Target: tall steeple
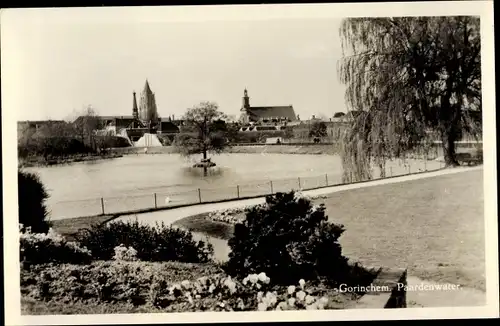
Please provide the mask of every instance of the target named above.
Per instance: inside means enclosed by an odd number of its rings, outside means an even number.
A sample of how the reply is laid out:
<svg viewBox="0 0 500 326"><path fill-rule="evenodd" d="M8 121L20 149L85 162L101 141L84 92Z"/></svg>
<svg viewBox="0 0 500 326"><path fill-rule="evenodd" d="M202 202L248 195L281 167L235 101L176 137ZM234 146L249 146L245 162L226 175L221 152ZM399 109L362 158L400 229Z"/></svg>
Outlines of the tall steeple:
<svg viewBox="0 0 500 326"><path fill-rule="evenodd" d="M245 111L250 108L249 98L247 89L245 87L244 91L243 102L241 111Z"/></svg>
<svg viewBox="0 0 500 326"><path fill-rule="evenodd" d="M146 79L145 85L140 97L139 110L139 119L146 122L151 122L156 123L158 117L155 97L153 92L151 90L148 80Z"/></svg>
<svg viewBox="0 0 500 326"><path fill-rule="evenodd" d="M150 93L152 92L147 79L146 80L144 88L144 92Z"/></svg>
<svg viewBox="0 0 500 326"><path fill-rule="evenodd" d="M134 119L138 119L138 109L136 97L136 93L134 90L133 95L133 117Z"/></svg>

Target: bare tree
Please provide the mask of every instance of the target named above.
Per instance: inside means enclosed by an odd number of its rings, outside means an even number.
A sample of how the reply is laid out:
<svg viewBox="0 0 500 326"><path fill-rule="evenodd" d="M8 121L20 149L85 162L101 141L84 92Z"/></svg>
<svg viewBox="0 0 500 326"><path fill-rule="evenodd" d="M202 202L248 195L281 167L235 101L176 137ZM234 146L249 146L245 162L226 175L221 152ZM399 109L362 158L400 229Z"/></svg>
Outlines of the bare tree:
<svg viewBox="0 0 500 326"><path fill-rule="evenodd" d="M95 110L90 106L89 106L83 110L73 122L73 129L75 134L82 142L84 144L88 146L93 150L96 150L95 131L102 128L101 120Z"/></svg>

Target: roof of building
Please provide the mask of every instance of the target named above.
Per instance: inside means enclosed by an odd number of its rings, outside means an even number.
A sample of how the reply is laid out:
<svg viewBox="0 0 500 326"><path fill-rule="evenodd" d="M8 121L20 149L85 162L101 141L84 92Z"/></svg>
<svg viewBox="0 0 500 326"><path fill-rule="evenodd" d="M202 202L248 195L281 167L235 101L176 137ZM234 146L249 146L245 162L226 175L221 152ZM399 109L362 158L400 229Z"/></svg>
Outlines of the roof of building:
<svg viewBox="0 0 500 326"><path fill-rule="evenodd" d="M171 121L161 121L161 131L164 132L175 132L175 133L179 131L179 127L176 125Z"/></svg>
<svg viewBox="0 0 500 326"><path fill-rule="evenodd" d="M64 123L67 121L61 120L26 120L22 121L18 121L18 124L41 124L58 123Z"/></svg>
<svg viewBox="0 0 500 326"><path fill-rule="evenodd" d="M255 107L251 107L246 110L247 113L257 118L267 118L280 117L284 117L292 121L298 120L297 119L292 105L289 106L275 106Z"/></svg>

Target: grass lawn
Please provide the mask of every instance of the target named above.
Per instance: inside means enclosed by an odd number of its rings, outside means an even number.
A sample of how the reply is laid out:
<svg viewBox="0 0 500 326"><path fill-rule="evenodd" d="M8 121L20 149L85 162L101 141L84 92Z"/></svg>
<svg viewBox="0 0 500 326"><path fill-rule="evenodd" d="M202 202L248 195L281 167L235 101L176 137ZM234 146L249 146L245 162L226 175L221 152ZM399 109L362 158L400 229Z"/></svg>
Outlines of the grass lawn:
<svg viewBox="0 0 500 326"><path fill-rule="evenodd" d="M112 217L112 215L105 215L103 216L99 216L83 217L63 219L55 220L51 221L52 227L55 231L65 237L69 240L73 240L75 235L80 229L89 228L91 225L103 223L104 222Z"/></svg>
<svg viewBox="0 0 500 326"><path fill-rule="evenodd" d="M403 267L408 266L410 275L439 282L448 282L485 290L485 252L483 182L483 171L479 170L393 184L358 189L331 194L324 201L330 221L342 224L346 227L346 231L340 239L345 255L368 265L380 265L392 267Z"/></svg>
<svg viewBox="0 0 500 326"><path fill-rule="evenodd" d="M325 203L330 222L343 224L347 229L340 239L344 254L351 259L371 266L408 267L410 275L439 282L448 282L485 291L485 261L483 183L483 172L480 170L392 184L349 190L331 194L325 199L314 200L318 203ZM229 224L207 220L207 214L200 214L177 221L176 225L219 239L227 240L231 237L234 227Z"/></svg>

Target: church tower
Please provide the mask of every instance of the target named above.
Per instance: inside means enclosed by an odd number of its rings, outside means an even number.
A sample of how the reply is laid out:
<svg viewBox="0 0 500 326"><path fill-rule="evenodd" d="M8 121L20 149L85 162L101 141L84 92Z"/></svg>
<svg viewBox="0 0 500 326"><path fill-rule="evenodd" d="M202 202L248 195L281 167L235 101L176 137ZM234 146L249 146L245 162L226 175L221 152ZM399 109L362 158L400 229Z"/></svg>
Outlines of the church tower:
<svg viewBox="0 0 500 326"><path fill-rule="evenodd" d="M155 98L155 94L152 92L147 79L145 84L144 89L141 94L139 108L139 119L143 121L148 123L150 122L154 124L156 123L158 119L157 108Z"/></svg>
<svg viewBox="0 0 500 326"><path fill-rule="evenodd" d="M138 119L138 109L136 97L136 93L134 90L133 95L133 110L132 114L134 119Z"/></svg>
<svg viewBox="0 0 500 326"><path fill-rule="evenodd" d="M244 92L242 108L241 111L247 111L250 107L250 100L249 98L247 89L245 88Z"/></svg>

